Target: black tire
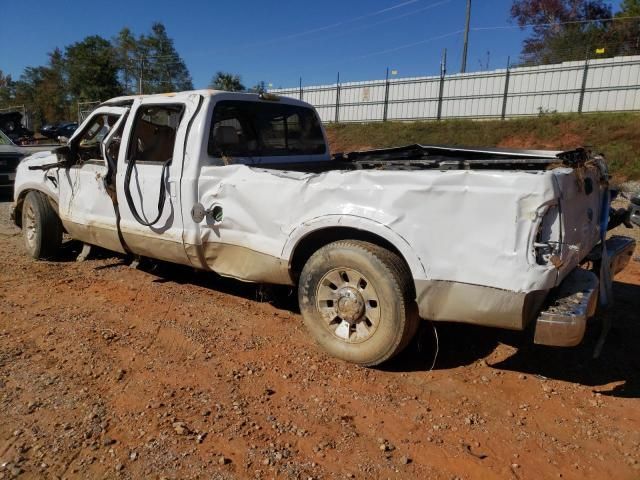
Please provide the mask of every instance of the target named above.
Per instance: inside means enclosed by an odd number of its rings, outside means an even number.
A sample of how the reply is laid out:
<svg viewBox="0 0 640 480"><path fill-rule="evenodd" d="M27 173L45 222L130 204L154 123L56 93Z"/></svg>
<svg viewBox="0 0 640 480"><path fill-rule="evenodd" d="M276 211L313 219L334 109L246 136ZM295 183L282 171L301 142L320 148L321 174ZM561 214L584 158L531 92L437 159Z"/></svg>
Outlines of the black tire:
<svg viewBox="0 0 640 480"><path fill-rule="evenodd" d="M344 240L331 243L318 250L309 259L301 272L298 295L300 307L306 327L317 343L332 356L364 366L375 366L393 357L407 346L417 331L419 320L411 274L405 263L398 255L374 244L353 240Z"/></svg>
<svg viewBox="0 0 640 480"><path fill-rule="evenodd" d="M63 231L61 223L57 214L45 196L39 192L33 191L27 194L22 206L22 228L25 246L29 255L35 259L43 260L53 258L57 254L61 244Z"/></svg>

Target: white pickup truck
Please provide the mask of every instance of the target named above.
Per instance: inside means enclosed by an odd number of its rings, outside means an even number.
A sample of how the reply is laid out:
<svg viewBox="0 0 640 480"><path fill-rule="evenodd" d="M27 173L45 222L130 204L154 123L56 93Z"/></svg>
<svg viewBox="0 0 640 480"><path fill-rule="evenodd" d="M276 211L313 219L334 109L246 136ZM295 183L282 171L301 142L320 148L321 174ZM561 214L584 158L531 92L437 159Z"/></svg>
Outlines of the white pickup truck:
<svg viewBox="0 0 640 480"><path fill-rule="evenodd" d="M634 240L617 236L603 244L609 218L609 188L605 159L582 149L567 152L484 150L420 145L331 156L321 124L312 106L290 98L205 90L149 96L118 97L102 104L83 122L65 147L28 157L19 164L15 184L14 222L23 229L27 252L36 259L54 258L64 232L81 242L128 254L178 263L246 281L297 286L303 320L314 339L333 356L363 365L377 365L404 349L415 333L420 320L461 322L519 330L535 321L535 342L566 347L581 342L587 318L595 312L599 289L604 300L613 275L625 267L633 252Z"/></svg>

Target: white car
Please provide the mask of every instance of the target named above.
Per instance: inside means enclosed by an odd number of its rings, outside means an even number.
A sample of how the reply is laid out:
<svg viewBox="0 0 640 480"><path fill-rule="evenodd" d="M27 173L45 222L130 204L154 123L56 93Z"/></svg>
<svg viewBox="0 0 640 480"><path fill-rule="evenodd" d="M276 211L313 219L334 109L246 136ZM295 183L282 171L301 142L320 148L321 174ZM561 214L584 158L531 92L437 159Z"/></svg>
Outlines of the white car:
<svg viewBox="0 0 640 480"><path fill-rule="evenodd" d="M574 345L582 340L587 316L594 313L600 284L605 297L613 275L627 264L635 244L622 236L603 244L609 210L608 178L604 159L581 149L568 152L490 150L415 145L398 148L330 156L323 127L313 107L301 101L273 96L204 90L161 95L121 97L103 103L82 123L67 145L50 154L31 156L19 164L15 188L14 219L23 228L27 252L35 258L54 258L64 230L75 239L115 251L178 263L246 281L297 286L303 318L313 338L333 356L364 365L378 365L403 349L415 334L420 319L461 322L518 330L536 321L536 342L551 345ZM595 273L580 267L587 258L599 266Z"/></svg>

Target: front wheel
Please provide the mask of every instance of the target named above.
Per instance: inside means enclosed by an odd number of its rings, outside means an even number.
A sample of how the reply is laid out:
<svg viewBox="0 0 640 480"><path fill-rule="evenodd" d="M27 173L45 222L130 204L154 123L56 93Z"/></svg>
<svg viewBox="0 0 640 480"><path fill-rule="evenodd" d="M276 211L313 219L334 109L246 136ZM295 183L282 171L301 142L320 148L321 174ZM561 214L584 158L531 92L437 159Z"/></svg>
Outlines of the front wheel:
<svg viewBox="0 0 640 480"><path fill-rule="evenodd" d="M30 256L36 259L49 259L55 256L59 249L62 241L62 227L58 216L46 197L42 194L33 190L27 194L22 206L22 227L26 250Z"/></svg>
<svg viewBox="0 0 640 480"><path fill-rule="evenodd" d="M317 342L332 356L361 365L374 366L386 361L401 351L415 335L419 322L410 272L402 259L394 253L374 244L362 241L344 240L329 244L315 252L306 263L301 274L299 285L299 303L306 327Z"/></svg>

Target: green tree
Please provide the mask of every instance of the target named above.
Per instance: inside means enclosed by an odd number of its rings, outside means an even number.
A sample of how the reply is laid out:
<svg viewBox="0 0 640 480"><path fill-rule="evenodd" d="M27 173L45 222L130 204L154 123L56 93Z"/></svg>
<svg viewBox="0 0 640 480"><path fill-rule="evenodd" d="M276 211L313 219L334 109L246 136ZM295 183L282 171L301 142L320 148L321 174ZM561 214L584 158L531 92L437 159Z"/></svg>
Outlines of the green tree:
<svg viewBox="0 0 640 480"><path fill-rule="evenodd" d="M110 42L99 36L95 35L86 38L67 47L65 51L65 63L68 82L68 92L74 101L90 101L105 100L122 94L122 88L118 80L119 66L117 60L117 52Z"/></svg>
<svg viewBox="0 0 640 480"><path fill-rule="evenodd" d="M258 83L249 89L249 92L261 94L262 93L266 93L267 91L267 86L265 82L266 81L259 81Z"/></svg>
<svg viewBox="0 0 640 480"><path fill-rule="evenodd" d="M116 52L116 57L120 72L120 80L124 94L131 94L137 92L138 88L137 82L139 77L139 58L141 54L138 41L130 29L125 26L112 41Z"/></svg>
<svg viewBox="0 0 640 480"><path fill-rule="evenodd" d="M13 99L15 105L25 105L26 109L30 112L33 121L36 125L40 125L46 121L44 109L41 103L43 97L42 93L43 91L42 87L46 73L47 67L39 66L41 67L26 67L23 73L15 84L15 93Z"/></svg>
<svg viewBox="0 0 640 480"><path fill-rule="evenodd" d="M215 90L218 90L234 92L245 91L245 86L241 82L241 78L239 75L221 71L218 71L214 76L211 81L209 87Z"/></svg>
<svg viewBox="0 0 640 480"><path fill-rule="evenodd" d="M15 95L15 83L10 75L5 75L0 69L0 108L5 108L10 106L13 104Z"/></svg>
<svg viewBox="0 0 640 480"><path fill-rule="evenodd" d="M593 49L606 43L609 36L610 22L602 21L610 18L612 14L611 5L602 0L514 0L511 9L511 17L523 28L531 28L531 35L524 40L522 51L523 64L541 64L583 59Z"/></svg>
<svg viewBox="0 0 640 480"><path fill-rule="evenodd" d="M159 93L163 92L189 90L193 89L192 79L184 61L175 49L173 40L169 37L163 24L158 22L153 24L150 35L142 35L138 40L138 59L140 70L143 74L143 93Z"/></svg>
<svg viewBox="0 0 640 480"><path fill-rule="evenodd" d="M65 71L66 65L66 61L61 50L57 48L49 54L49 65L42 72L42 82L37 92L37 96L42 115L42 121L55 122L70 118L69 98L67 92L66 76Z"/></svg>
<svg viewBox="0 0 640 480"><path fill-rule="evenodd" d="M25 105L36 127L46 122L54 122L69 118L70 110L69 99L66 92L65 63L63 54L60 49L56 49L49 54L49 61L47 66L27 67L17 82L12 82L10 96L3 103L14 105Z"/></svg>
<svg viewBox="0 0 640 480"><path fill-rule="evenodd" d="M636 17L640 17L640 0L624 0L621 4L621 9L616 15L618 20L613 24L614 32L614 37L617 48L616 54L621 55L635 55L640 54L640 20Z"/></svg>

